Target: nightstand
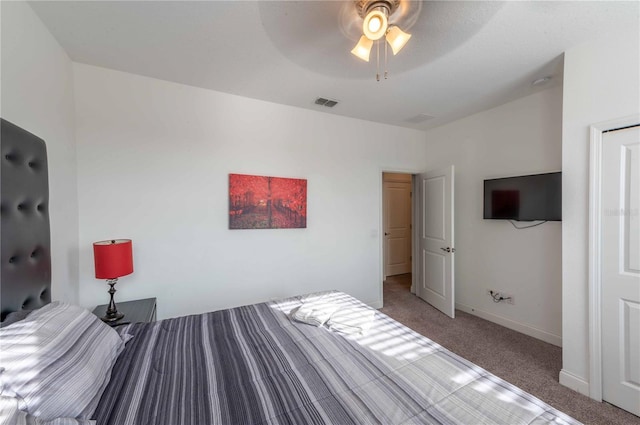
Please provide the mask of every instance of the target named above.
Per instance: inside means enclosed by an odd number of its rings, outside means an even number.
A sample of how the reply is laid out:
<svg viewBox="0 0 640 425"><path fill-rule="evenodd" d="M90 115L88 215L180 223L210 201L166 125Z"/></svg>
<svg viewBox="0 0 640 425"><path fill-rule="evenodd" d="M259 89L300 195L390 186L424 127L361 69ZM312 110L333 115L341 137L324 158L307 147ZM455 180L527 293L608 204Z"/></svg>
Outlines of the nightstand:
<svg viewBox="0 0 640 425"><path fill-rule="evenodd" d="M143 322L154 322L156 319L156 298L149 298L145 299L121 302L116 303L117 310L125 315L122 319L112 322L104 322L111 326L116 326L130 323ZM107 304L96 306L92 313L100 318L106 314Z"/></svg>

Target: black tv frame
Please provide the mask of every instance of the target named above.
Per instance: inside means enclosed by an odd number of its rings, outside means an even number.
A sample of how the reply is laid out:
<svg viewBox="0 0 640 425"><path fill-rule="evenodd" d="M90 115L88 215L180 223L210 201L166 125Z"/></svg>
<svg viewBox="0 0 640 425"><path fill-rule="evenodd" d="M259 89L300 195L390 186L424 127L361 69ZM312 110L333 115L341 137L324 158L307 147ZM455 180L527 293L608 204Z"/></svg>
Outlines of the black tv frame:
<svg viewBox="0 0 640 425"><path fill-rule="evenodd" d="M483 218L494 220L535 221L562 221L562 172L549 172L545 173L490 179L485 179L483 183ZM523 204L526 211L520 210ZM486 191L491 190L493 197Z"/></svg>

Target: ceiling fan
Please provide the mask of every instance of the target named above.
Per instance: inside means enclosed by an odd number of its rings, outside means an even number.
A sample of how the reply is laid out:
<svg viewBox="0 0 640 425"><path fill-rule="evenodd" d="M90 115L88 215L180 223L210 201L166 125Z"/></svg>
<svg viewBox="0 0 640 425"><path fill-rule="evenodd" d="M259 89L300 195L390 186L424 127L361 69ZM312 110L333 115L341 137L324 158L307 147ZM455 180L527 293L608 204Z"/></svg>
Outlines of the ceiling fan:
<svg viewBox="0 0 640 425"><path fill-rule="evenodd" d="M360 38L357 44L351 51L355 56L365 61L369 62L371 51L375 41L377 43L377 57L379 66L380 49L379 42L384 36L394 55L395 55L404 47L411 37L411 34L403 31L397 24L398 17L402 16L402 12L395 15L401 4L401 0L355 0L355 7L358 14L363 20L362 25L362 30L363 34ZM385 67L386 69L387 44L385 44ZM387 78L387 71L385 71L385 78ZM379 80L379 72L376 79Z"/></svg>

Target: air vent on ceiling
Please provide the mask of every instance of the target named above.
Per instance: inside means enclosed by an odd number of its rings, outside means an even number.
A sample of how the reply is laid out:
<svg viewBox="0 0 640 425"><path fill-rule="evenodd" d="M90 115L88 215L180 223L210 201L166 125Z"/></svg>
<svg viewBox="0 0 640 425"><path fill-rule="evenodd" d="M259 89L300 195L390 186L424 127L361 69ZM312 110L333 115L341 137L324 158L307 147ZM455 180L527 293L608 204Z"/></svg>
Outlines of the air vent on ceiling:
<svg viewBox="0 0 640 425"><path fill-rule="evenodd" d="M419 114L413 117L407 119L404 121L411 123L415 123L415 124L424 122L425 121L435 118L436 117L426 114L422 113L424 114Z"/></svg>
<svg viewBox="0 0 640 425"><path fill-rule="evenodd" d="M325 106L331 108L332 108L338 104L337 100L328 99L320 97L319 97L313 102L317 105Z"/></svg>

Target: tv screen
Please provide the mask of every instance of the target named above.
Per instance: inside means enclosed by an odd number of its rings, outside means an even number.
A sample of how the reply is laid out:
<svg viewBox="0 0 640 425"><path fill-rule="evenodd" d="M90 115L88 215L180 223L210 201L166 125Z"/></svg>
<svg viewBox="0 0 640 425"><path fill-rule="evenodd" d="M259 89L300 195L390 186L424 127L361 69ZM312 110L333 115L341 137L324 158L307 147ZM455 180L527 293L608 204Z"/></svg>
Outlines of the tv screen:
<svg viewBox="0 0 640 425"><path fill-rule="evenodd" d="M504 219L522 221L560 221L562 214L561 190L562 184L561 172L550 173L484 180L484 219Z"/></svg>

